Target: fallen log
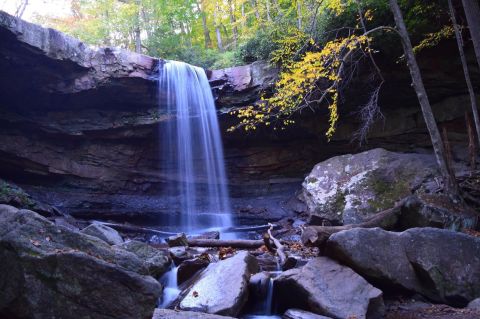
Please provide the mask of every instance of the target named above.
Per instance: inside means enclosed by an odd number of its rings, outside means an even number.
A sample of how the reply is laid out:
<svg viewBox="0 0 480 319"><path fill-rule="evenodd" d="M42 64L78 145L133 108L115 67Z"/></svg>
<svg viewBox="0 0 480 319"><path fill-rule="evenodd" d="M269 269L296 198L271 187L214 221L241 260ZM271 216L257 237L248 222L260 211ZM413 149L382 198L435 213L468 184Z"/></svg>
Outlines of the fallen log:
<svg viewBox="0 0 480 319"><path fill-rule="evenodd" d="M154 229L131 225L121 224L112 223L97 221L91 221L92 224L99 224L107 226L117 230L120 231L128 233L144 233L157 235L164 236L168 236L177 235L177 233L169 232L162 231Z"/></svg>
<svg viewBox="0 0 480 319"><path fill-rule="evenodd" d="M407 199L402 199L392 208L380 212L376 214L362 223L339 226L309 226L304 228L301 237L302 243L306 246L323 247L330 236L334 233L355 228L370 228L379 227L388 230L392 230L398 223L401 213L401 209L406 200Z"/></svg>
<svg viewBox="0 0 480 319"><path fill-rule="evenodd" d="M288 255L285 251L284 247L279 240L275 238L272 234L272 230L274 225L271 225L271 226L267 231L269 239L272 241L276 248L276 252L278 256L282 270L284 271L292 268L296 266L297 261L294 257L288 256Z"/></svg>
<svg viewBox="0 0 480 319"><path fill-rule="evenodd" d="M188 239L188 246L193 247L230 247L235 248L252 249L256 249L260 247L265 244L263 240L243 240L237 239L239 240L204 239Z"/></svg>

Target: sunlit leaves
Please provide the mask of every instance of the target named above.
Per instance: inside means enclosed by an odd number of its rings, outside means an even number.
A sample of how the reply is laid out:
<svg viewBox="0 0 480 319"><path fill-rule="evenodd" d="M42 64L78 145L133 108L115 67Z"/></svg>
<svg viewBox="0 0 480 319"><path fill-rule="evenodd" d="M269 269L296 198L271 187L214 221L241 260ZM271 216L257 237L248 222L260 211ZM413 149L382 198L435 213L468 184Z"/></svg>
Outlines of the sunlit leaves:
<svg viewBox="0 0 480 319"><path fill-rule="evenodd" d="M343 59L348 55L357 50L366 48L369 38L365 36L357 36L352 36L329 41L320 51L308 51L299 61L293 63L282 72L275 86L275 92L271 97L265 98L257 105L244 108L233 112L240 120L239 126L231 127L230 131L242 126L246 130L254 130L259 125L269 125L273 123L276 127L282 128L295 122L290 117L296 112L313 104L319 105L327 103L329 112L329 126L326 135L329 139L333 136L338 119L338 89L342 79L342 72L344 65Z"/></svg>

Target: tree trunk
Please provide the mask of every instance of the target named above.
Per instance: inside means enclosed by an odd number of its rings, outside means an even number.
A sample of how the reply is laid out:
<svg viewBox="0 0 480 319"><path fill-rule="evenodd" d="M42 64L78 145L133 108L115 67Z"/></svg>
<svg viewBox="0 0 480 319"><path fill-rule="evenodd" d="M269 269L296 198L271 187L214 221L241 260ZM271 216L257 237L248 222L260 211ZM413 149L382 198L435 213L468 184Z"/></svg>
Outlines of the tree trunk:
<svg viewBox="0 0 480 319"><path fill-rule="evenodd" d="M246 21L245 8L245 4L246 3L242 2L241 7L241 12L242 20L241 25L242 23L242 29L245 29L246 25Z"/></svg>
<svg viewBox="0 0 480 319"><path fill-rule="evenodd" d="M299 0L296 1L297 17L297 26L300 31L302 28L302 8L301 1Z"/></svg>
<svg viewBox="0 0 480 319"><path fill-rule="evenodd" d="M17 8L15 14L16 17L18 18L22 18L23 15L27 6L28 6L28 0L23 0Z"/></svg>
<svg viewBox="0 0 480 319"><path fill-rule="evenodd" d="M258 8L257 1L255 0L251 0L252 9L254 10L255 16L258 22L259 20L259 23L261 19L260 14Z"/></svg>
<svg viewBox="0 0 480 319"><path fill-rule="evenodd" d="M270 9L270 0L266 0L266 9L267 19L268 21L272 21Z"/></svg>
<svg viewBox="0 0 480 319"><path fill-rule="evenodd" d="M135 40L135 51L136 53L140 53L142 52L141 45L141 31L140 24L141 16L140 18L141 12L141 8L140 10L141 4L141 0L138 0L136 1L137 9L134 34Z"/></svg>
<svg viewBox="0 0 480 319"><path fill-rule="evenodd" d="M349 230L355 228L370 228L379 227L386 230L391 230L395 228L401 216L402 207L406 200L405 198L397 203L394 207L378 213L374 215L364 222L357 224L352 224L340 226L310 226L305 228L302 232L301 238L302 242L305 246L314 246L322 248L330 236L335 233L345 230Z"/></svg>
<svg viewBox="0 0 480 319"><path fill-rule="evenodd" d="M472 40L478 65L480 66L480 6L477 0L462 0L463 5Z"/></svg>
<svg viewBox="0 0 480 319"><path fill-rule="evenodd" d="M202 5L200 5L200 3L198 1L196 2L197 8L201 16L202 21L202 25L204 37L204 44L206 49L210 48L212 45L210 34L207 23L207 17L206 13L203 8L203 0L202 1Z"/></svg>
<svg viewBox="0 0 480 319"><path fill-rule="evenodd" d="M224 48L223 49L223 45L220 28L220 23L218 20L218 9L219 11L218 1L215 6L214 13L215 33L216 31L217 46L219 50L219 51L223 52Z"/></svg>
<svg viewBox="0 0 480 319"><path fill-rule="evenodd" d="M448 3L451 17L455 32L458 47L465 79L467 86L470 98L471 105L477 136L479 140L479 146L480 144L480 122L476 100L474 89L471 80L468 68L468 66L463 47L463 40L461 32L458 25L456 21L455 11L452 4L452 0L448 0Z"/></svg>
<svg viewBox="0 0 480 319"><path fill-rule="evenodd" d="M231 0L228 1L229 7L230 22L232 26L233 39L233 43L235 48L237 47L238 37L238 29L236 24L235 11L235 2Z"/></svg>
<svg viewBox="0 0 480 319"><path fill-rule="evenodd" d="M468 147L470 162L470 166L471 172L475 171L476 167L476 157L475 136L471 122L470 117L468 112L465 112L465 119L467 127L467 130L469 142Z"/></svg>
<svg viewBox="0 0 480 319"><path fill-rule="evenodd" d="M413 52L412 46L403 18L400 8L396 0L389 0L390 6L402 43L412 79L414 89L415 89L432 143L437 162L444 181L445 191L454 197L458 197L458 187L454 176L451 175L447 165L446 156L441 136L436 123L426 91L422 80L421 73Z"/></svg>
<svg viewBox="0 0 480 319"><path fill-rule="evenodd" d="M204 239L188 239L188 246L193 247L228 247L237 248L252 249L256 249L264 245L266 243L262 240L239 240L241 239L236 240Z"/></svg>

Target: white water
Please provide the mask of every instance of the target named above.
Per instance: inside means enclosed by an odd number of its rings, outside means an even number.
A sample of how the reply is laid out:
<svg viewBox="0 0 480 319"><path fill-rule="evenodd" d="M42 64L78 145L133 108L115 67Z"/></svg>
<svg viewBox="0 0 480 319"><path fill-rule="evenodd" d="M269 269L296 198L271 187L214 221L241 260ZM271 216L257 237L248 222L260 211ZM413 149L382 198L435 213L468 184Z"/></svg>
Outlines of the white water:
<svg viewBox="0 0 480 319"><path fill-rule="evenodd" d="M160 68L159 82L161 105L167 104L167 113L177 119L170 120L162 132L162 154L165 170L175 173L170 175L170 197L179 209L180 217L170 223L178 226L181 231L192 233L202 229L210 229L223 228L232 226L230 201L227 187L225 169L223 149L214 101L207 77L203 69L182 62L168 61Z"/></svg>
<svg viewBox="0 0 480 319"><path fill-rule="evenodd" d="M162 300L158 308L166 308L177 298L181 291L178 287L177 276L178 268L173 265L171 269L161 277L160 281L164 287L163 293Z"/></svg>

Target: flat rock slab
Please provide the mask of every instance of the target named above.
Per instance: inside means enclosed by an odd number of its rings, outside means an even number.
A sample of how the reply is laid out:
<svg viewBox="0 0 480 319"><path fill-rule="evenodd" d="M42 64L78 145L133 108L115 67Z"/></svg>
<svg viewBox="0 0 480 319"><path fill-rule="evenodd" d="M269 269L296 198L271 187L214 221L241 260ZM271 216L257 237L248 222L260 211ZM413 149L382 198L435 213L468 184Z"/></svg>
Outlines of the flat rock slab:
<svg viewBox="0 0 480 319"><path fill-rule="evenodd" d="M354 318L360 319L365 318L379 318L384 314L383 292L372 286L364 279L352 270L326 257L318 257L309 261L304 267L288 270L274 280L274 294L278 295L280 299L279 303L289 306L303 308L319 314L341 319Z"/></svg>
<svg viewBox="0 0 480 319"><path fill-rule="evenodd" d="M373 282L386 288L398 289L399 287L422 294L432 300L456 306L466 306L468 302L480 295L480 238L453 231L434 228L413 228L400 233L390 232L379 228L365 229L358 228L333 234L327 242L326 254L344 263Z"/></svg>
<svg viewBox="0 0 480 319"><path fill-rule="evenodd" d="M181 311L166 309L155 309L152 319L234 319L233 317L229 317L225 316L210 314L203 313L190 311Z"/></svg>
<svg viewBox="0 0 480 319"><path fill-rule="evenodd" d="M250 275L258 271L258 265L256 259L247 252L243 251L230 258L209 265L202 276L191 288L180 304L180 309L215 314L237 316L240 312L248 297L248 286Z"/></svg>

